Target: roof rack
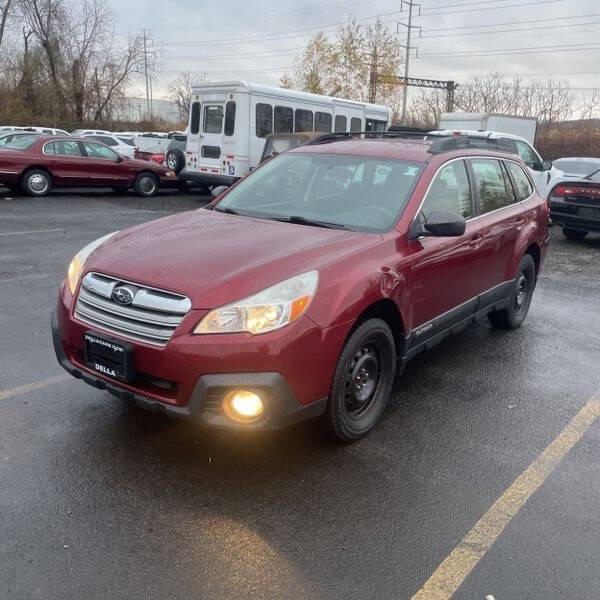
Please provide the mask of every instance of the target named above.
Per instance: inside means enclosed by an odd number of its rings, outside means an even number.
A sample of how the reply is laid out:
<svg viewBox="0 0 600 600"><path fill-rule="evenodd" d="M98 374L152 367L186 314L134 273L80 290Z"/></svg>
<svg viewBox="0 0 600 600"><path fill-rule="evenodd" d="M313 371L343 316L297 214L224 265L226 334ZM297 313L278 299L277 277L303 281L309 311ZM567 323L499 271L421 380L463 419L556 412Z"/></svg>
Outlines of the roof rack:
<svg viewBox="0 0 600 600"><path fill-rule="evenodd" d="M311 141L306 145L315 145L353 139L357 137L364 137L370 139L407 139L418 140L431 143L427 151L432 154L439 154L461 149L481 149L493 151L506 152L513 154L517 153L516 145L513 140L506 138L493 138L471 135L448 135L429 131L418 128L394 126L386 131L371 131L327 133Z"/></svg>

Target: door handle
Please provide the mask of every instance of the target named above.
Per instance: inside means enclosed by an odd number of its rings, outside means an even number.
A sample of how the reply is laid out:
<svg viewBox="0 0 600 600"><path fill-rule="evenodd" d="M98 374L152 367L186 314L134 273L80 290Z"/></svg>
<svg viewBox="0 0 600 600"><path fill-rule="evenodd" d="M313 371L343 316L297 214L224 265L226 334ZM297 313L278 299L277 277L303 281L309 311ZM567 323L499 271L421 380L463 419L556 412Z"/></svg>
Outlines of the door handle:
<svg viewBox="0 0 600 600"><path fill-rule="evenodd" d="M475 234L468 243L470 247L474 248L478 248L483 242L483 236L479 234Z"/></svg>

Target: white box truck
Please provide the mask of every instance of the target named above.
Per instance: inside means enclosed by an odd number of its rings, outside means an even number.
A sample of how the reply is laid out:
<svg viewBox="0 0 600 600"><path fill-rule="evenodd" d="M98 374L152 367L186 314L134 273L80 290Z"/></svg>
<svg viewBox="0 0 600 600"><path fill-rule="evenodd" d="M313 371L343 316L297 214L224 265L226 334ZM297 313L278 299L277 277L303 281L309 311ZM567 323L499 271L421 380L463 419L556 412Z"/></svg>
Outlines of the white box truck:
<svg viewBox="0 0 600 600"><path fill-rule="evenodd" d="M491 131L495 132L515 135L525 139L534 147L537 129L537 119L533 117L526 117L488 113L472 113L448 112L442 113L438 129L443 130L466 131Z"/></svg>

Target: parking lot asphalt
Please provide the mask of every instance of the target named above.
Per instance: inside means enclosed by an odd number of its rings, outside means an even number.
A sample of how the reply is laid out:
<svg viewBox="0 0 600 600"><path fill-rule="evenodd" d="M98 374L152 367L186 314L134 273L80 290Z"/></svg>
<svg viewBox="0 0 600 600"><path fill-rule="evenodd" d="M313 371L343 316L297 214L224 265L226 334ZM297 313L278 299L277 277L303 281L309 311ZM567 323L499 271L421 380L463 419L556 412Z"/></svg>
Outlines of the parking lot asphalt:
<svg viewBox="0 0 600 600"><path fill-rule="evenodd" d="M554 227L546 268L539 280L529 316L521 329L511 332L493 331L484 319L411 362L397 382L387 416L366 439L347 447L329 442L316 422L269 434L247 435L214 432L133 408L105 393L62 374L52 349L48 319L69 260L86 243L106 233L178 211L195 209L208 199L192 194L163 194L151 200L105 193L56 194L44 199L5 196L0 192L0 597L7 600L62 599L199 599L405 599L417 593L471 530L530 464L548 459L542 453L600 388L600 235L577 243L567 242ZM490 536L479 561L456 585L455 599L587 599L600 597L598 498L600 494L600 421L591 419L581 437L532 492L520 510L504 518L504 528Z"/></svg>

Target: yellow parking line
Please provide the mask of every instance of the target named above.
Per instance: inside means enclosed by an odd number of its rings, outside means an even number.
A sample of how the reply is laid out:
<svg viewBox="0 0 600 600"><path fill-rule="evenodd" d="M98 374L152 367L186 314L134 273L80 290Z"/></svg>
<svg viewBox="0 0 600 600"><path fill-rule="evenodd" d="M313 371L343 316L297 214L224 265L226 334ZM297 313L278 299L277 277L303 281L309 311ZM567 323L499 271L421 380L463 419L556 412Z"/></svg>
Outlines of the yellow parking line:
<svg viewBox="0 0 600 600"><path fill-rule="evenodd" d="M46 233L55 232L64 232L64 228L56 228L54 229L28 230L29 231L16 231L10 232L0 233L0 237L1 236L22 235L27 234Z"/></svg>
<svg viewBox="0 0 600 600"><path fill-rule="evenodd" d="M487 552L509 522L545 481L555 468L579 440L585 432L600 415L600 393L585 404L559 435L529 466L498 499L440 565L417 593L413 596L411 600L445 600L450 599L467 576Z"/></svg>
<svg viewBox="0 0 600 600"><path fill-rule="evenodd" d="M0 391L0 401L4 400L36 390L42 388L65 381L71 377L66 374L56 375L33 383L27 384L3 391Z"/></svg>

